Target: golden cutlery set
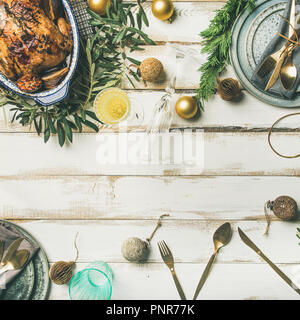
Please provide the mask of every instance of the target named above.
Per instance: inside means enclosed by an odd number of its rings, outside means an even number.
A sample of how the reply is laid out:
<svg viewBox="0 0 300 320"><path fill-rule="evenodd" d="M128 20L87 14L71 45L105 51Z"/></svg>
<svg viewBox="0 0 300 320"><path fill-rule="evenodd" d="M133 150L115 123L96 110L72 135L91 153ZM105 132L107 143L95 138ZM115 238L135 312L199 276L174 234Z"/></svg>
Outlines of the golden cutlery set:
<svg viewBox="0 0 300 320"><path fill-rule="evenodd" d="M29 251L27 250L18 250L24 238L19 238L12 242L3 258L4 252L4 242L0 240L0 277L8 271L13 270L18 270L22 268L26 263L29 257Z"/></svg>
<svg viewBox="0 0 300 320"><path fill-rule="evenodd" d="M299 26L300 20L300 16L296 17L296 0L292 0L291 5L289 24L289 31L288 36L286 43L276 52L266 57L258 70L256 74L262 78L269 74L273 69L273 71L265 88L265 92L266 91L273 87L279 77L281 84L285 90L291 90L297 78L297 69L293 62L292 58L293 52L297 45L298 41L298 34L300 33ZM296 31L295 26L298 26Z"/></svg>
<svg viewBox="0 0 300 320"><path fill-rule="evenodd" d="M211 268L214 262L216 256L218 252L221 248L229 243L231 239L232 231L230 223L226 222L218 228L215 232L213 236L214 247L214 251L201 277L197 287L194 295L193 300L196 300L209 274ZM239 227L238 232L240 237L242 241L259 255L264 261L268 263L279 276L290 286L300 295L300 290L293 281L277 267L269 258L265 256L262 252L249 238ZM170 270L172 275L178 292L181 300L186 300L186 297L180 284L175 272L174 265L174 259L172 254L165 241L159 241L158 244L159 250L163 260L167 266Z"/></svg>

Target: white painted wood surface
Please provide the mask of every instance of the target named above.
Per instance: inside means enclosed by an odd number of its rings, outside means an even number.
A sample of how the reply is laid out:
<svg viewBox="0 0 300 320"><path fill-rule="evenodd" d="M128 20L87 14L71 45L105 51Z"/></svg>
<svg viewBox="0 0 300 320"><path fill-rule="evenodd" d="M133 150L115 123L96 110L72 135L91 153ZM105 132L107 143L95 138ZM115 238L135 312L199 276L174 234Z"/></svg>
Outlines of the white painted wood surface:
<svg viewBox="0 0 300 320"><path fill-rule="evenodd" d="M178 276L188 298L192 298L195 288L213 249L212 236L215 229L225 221L231 221L234 230L232 242L221 251L204 288L199 295L199 299L299 299L298 295L289 287L253 252L242 243L236 231L239 225L269 257L300 286L300 248L295 234L299 221L281 222L273 216L269 236L263 236L266 223L263 210L264 202L283 194L290 195L300 204L299 187L300 159L281 159L271 152L267 144L267 130L276 119L295 110L268 106L243 91L243 98L240 103L223 102L217 95L205 104L205 112L196 121L186 121L174 115L172 127L181 129L182 134L188 128L194 128L193 136L200 149L196 165L166 164L171 150L167 147L158 152L152 144L154 158L159 152L162 164L153 165L142 155L134 151L135 143L144 144L144 133L108 133L117 130L103 129L100 134L93 133L86 128L84 134L74 134L74 144L61 149L55 139L44 145L43 140L34 133L16 124L5 123L0 111L0 218L14 221L30 232L38 239L48 255L50 263L60 260L70 260L74 258L73 242L75 234L79 233L78 243L80 254L76 270L81 270L94 260L104 260L110 264L114 272L113 299L178 299L178 295L168 270L161 260L155 243L162 238L168 243L174 254ZM158 84L138 85L134 91L125 80L122 84L134 101L143 107L145 116L140 131L144 131L152 113L154 104L163 95L167 80L176 68L177 77L175 101L182 94L192 94L199 82L199 74L195 71L205 59L201 52L199 32L206 28L215 11L223 6L221 1L174 2L180 16L171 24L163 23L153 18L150 13L151 2L144 4L150 18L150 27L146 32L159 44L155 47L147 46L145 51L134 56L139 59L151 56L159 58L164 64L166 78ZM161 213L170 213L153 239L149 264L138 265L126 262L120 252L122 241L131 236L146 238L152 231ZM300 115L282 122L278 126L282 132L274 132L273 143L280 151L292 154L300 153L299 137ZM174 51L167 42L193 54L189 72L184 72L187 65L177 60L177 68ZM52 285L49 299L68 299L68 287ZM127 164L113 163L114 150L120 149L125 146L129 151ZM172 149L180 150L180 139L172 143ZM224 77L235 75L230 67ZM7 106L7 118L12 118ZM185 145L190 146L192 140L187 140ZM107 159L109 163L98 163Z"/></svg>
<svg viewBox="0 0 300 320"><path fill-rule="evenodd" d="M41 219L108 220L125 220L134 219L141 220L156 219L162 212L170 214L172 220L190 219L206 221L217 220L256 220L260 221L264 220L263 205L268 200L273 200L280 195L287 194L299 201L300 177L272 177L218 176L214 177L174 176L62 176L29 177L4 177L0 179L0 196L1 202L0 213L2 218L27 219Z"/></svg>

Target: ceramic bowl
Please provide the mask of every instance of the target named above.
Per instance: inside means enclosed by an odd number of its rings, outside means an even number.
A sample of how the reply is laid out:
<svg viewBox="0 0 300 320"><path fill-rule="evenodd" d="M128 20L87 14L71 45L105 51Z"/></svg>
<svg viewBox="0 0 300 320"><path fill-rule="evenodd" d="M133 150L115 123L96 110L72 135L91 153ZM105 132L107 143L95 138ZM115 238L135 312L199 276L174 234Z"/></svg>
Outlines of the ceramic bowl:
<svg viewBox="0 0 300 320"><path fill-rule="evenodd" d="M4 76L5 75L0 74L0 82L3 86L17 94L27 98L30 98L41 104L46 106L54 104L62 100L67 96L69 89L70 82L75 72L79 58L80 45L79 32L74 12L68 0L61 0L70 23L72 29L73 45L72 53L67 58L68 63L69 67L69 71L63 80L54 89L33 93L26 93L19 89L15 83Z"/></svg>

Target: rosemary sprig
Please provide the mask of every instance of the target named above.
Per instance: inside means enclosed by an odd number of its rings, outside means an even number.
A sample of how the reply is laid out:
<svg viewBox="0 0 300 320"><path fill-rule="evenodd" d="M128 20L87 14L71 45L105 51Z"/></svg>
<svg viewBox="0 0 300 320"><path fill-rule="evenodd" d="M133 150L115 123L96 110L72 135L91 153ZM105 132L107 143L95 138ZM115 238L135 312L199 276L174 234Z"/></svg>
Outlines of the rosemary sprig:
<svg viewBox="0 0 300 320"><path fill-rule="evenodd" d="M52 134L57 135L60 146L64 145L67 140L72 143L74 131L82 132L83 124L98 132L98 127L94 121L99 121L93 111L89 110L92 106L96 95L105 88L117 85L125 75L134 86L134 80L139 81L139 76L137 72L133 72L129 67L132 61L138 62L126 54L137 50L143 50L143 44L155 44L141 29L143 24L149 25L147 17L141 4L147 0L138 0L136 4L132 3L124 3L120 0L111 0L111 6L106 7L106 16L102 17L87 8L91 17L90 24L93 28L95 34L89 39L81 42L81 48L80 57L76 73L72 81L68 97L60 103L47 107L43 106L32 100L26 99L0 87L0 107L8 104L13 106L10 110L14 112L11 122L17 121L24 126L34 127L39 136L43 132L45 143L49 140ZM138 10L136 14L132 12L136 6Z"/></svg>
<svg viewBox="0 0 300 320"><path fill-rule="evenodd" d="M226 68L229 63L229 51L231 43L231 29L236 19L244 8L248 9L252 11L255 5L255 0L228 0L224 6L219 10L217 10L215 17L212 19L208 28L200 33L203 47L200 53L204 53L208 55L207 61L200 67L201 75L199 87L195 97L200 107L203 108L204 102L208 100L216 91L216 81L218 77Z"/></svg>

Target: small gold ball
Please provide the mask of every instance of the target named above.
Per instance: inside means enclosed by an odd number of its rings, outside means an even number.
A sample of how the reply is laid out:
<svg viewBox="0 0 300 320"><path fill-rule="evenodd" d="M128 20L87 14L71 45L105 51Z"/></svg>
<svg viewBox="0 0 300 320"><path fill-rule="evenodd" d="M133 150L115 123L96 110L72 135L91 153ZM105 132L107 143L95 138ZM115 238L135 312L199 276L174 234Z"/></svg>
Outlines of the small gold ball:
<svg viewBox="0 0 300 320"><path fill-rule="evenodd" d="M194 98L190 96L184 96L180 98L179 98L175 105L176 113L181 117L185 119L190 119L194 117L197 114L198 110L198 106L196 101L195 98Z"/></svg>
<svg viewBox="0 0 300 320"><path fill-rule="evenodd" d="M160 20L167 20L173 15L174 11L174 6L171 0L154 0L152 4L152 12L154 16Z"/></svg>
<svg viewBox="0 0 300 320"><path fill-rule="evenodd" d="M105 15L106 11L106 8L107 4L111 5L111 0L88 0L89 8L96 13L98 13L100 15Z"/></svg>

